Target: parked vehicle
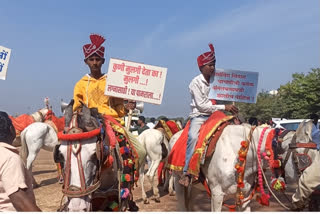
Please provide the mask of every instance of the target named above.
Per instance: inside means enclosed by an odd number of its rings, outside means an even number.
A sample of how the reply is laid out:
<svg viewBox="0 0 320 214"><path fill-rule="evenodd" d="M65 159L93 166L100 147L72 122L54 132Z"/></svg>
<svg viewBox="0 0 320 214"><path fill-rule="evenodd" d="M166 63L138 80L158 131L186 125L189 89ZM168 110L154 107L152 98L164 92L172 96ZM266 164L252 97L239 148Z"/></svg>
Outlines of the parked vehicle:
<svg viewBox="0 0 320 214"><path fill-rule="evenodd" d="M304 120L306 119L284 119L274 118L272 119L273 123L273 127L276 128L283 128L289 130L293 130L295 131L298 127L300 123ZM317 126L319 127L320 120L320 118Z"/></svg>

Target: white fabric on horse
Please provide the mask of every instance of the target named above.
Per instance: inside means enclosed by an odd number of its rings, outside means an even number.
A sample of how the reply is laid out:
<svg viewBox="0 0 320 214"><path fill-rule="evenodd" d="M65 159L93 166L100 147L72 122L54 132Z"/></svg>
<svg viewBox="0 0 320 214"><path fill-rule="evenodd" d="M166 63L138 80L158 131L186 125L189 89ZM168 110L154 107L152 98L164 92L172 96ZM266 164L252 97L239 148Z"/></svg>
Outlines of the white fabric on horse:
<svg viewBox="0 0 320 214"><path fill-rule="evenodd" d="M142 162L145 158L146 154L146 150L145 149L142 145L138 140L136 136L131 133L132 132L125 130L127 129L124 129L127 135L134 146L138 154L139 158L139 166L141 166Z"/></svg>

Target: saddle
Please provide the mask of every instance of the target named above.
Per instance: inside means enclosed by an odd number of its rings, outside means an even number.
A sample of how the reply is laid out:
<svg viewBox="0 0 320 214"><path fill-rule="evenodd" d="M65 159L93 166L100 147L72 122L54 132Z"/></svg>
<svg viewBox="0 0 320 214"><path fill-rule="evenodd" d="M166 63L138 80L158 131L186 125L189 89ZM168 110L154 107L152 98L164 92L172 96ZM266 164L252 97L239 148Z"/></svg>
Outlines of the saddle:
<svg viewBox="0 0 320 214"><path fill-rule="evenodd" d="M189 163L189 173L198 176L200 171L200 164L204 162L205 158L211 157L215 150L217 142L224 129L234 118L234 116L228 116L220 111L215 111L209 118L202 126L200 129L199 135L197 143L195 147L194 153ZM190 125L190 121L189 121L181 135L173 147L168 159L168 167L173 170L182 171L185 163L186 145L188 137L188 133Z"/></svg>
<svg viewBox="0 0 320 214"><path fill-rule="evenodd" d="M168 140L170 140L172 136L176 133L181 130L174 121L171 120L166 122L163 120L159 120L157 124L155 125L154 129L163 129L165 135Z"/></svg>
<svg viewBox="0 0 320 214"><path fill-rule="evenodd" d="M23 114L17 117L15 117L9 116L10 120L11 118L12 123L15 128L17 137L19 137L21 133L26 127L35 122L32 116L27 114Z"/></svg>

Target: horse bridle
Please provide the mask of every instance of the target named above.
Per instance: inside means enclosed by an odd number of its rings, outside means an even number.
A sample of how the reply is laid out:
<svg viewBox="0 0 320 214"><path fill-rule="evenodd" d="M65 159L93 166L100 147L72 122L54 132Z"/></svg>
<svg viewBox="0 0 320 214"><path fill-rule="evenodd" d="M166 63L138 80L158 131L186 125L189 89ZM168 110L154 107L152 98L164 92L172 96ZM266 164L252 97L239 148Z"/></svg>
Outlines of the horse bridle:
<svg viewBox="0 0 320 214"><path fill-rule="evenodd" d="M284 160L282 161L281 166L282 170L284 171L286 165L289 159L291 154L292 154L293 162L295 166L298 177L300 177L304 169L300 170L298 165L299 163L298 158L298 154L296 150L298 148L305 148L304 153L306 156L308 153L309 149L316 149L316 144L312 142L303 143L299 142L296 142L296 135L294 135L289 145L289 149L286 155ZM292 132L287 130L283 132L279 138L282 139L284 138L287 133ZM281 143L281 140L277 141Z"/></svg>
<svg viewBox="0 0 320 214"><path fill-rule="evenodd" d="M86 184L84 170L82 166L81 153L81 139L74 141L67 141L67 156L65 169L64 176L64 183L62 189L63 194L68 197L74 198L75 197L82 197L91 194L99 188L101 184L100 180L101 176L101 170L103 163L103 150L104 148L101 135L100 128L95 130L91 131L91 136L89 131L85 133L89 133L86 139L96 136L97 136L96 147L96 154L97 158L96 169L95 177L92 185L88 186ZM80 177L80 184L81 184L80 188L72 185L70 186L71 162L72 152L76 156L78 165L78 169ZM76 118L78 114L74 114L69 129L69 133L72 129L76 129L82 133L84 132L79 128L77 128ZM71 124L76 124L75 127ZM73 135L78 135L76 134L70 134Z"/></svg>

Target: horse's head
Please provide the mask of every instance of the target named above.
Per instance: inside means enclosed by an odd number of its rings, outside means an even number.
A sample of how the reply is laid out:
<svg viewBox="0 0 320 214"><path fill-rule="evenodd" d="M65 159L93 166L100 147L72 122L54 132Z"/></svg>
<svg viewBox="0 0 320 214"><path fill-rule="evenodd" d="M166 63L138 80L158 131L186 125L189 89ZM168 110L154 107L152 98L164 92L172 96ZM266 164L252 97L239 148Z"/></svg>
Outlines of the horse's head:
<svg viewBox="0 0 320 214"><path fill-rule="evenodd" d="M312 131L313 121L311 120L303 120L300 124L297 130L296 131L296 142L302 143L311 142L312 140Z"/></svg>
<svg viewBox="0 0 320 214"><path fill-rule="evenodd" d="M61 145L58 150L59 154L55 154L55 157L60 157L64 163L64 178L63 193L68 199L66 210L70 211L91 211L91 203L90 194L100 186L100 179L101 167L103 152L103 144L101 141L100 128L96 118L92 116L90 109L83 105L80 112L73 113L72 106L73 108L73 101L65 108L65 134L61 134L59 137L61 141ZM79 130L75 132L72 130Z"/></svg>
<svg viewBox="0 0 320 214"><path fill-rule="evenodd" d="M284 164L284 166L286 177L287 182L294 182L298 179L297 169L293 162L293 158L292 151L294 151L298 153L304 153L305 149L304 148L300 148L290 149L290 144L301 143L307 143L311 141L312 139L312 120L305 120L300 123L300 124L298 128L295 132L293 131L288 132L283 138L283 142L281 144L281 149L283 152L281 153L282 161L283 159L282 164ZM309 151L310 154L313 151Z"/></svg>

